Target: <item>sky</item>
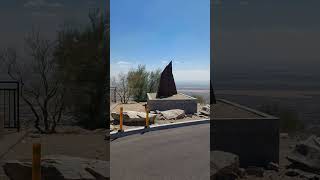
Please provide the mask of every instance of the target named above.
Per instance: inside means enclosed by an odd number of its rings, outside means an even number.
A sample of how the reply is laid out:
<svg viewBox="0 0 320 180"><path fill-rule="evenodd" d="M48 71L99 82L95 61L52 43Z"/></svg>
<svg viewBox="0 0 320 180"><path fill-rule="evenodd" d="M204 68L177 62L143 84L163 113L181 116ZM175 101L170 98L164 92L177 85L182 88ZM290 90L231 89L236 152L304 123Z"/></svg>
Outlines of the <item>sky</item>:
<svg viewBox="0 0 320 180"><path fill-rule="evenodd" d="M90 10L97 8L104 10L105 6L105 0L67 0L69 1L61 0L0 0L0 22L2 22L0 33L0 48L8 47L21 47L25 36L32 31L32 27L38 29L43 36L50 38L55 38L57 30L64 25L81 26L84 24L89 22L88 15Z"/></svg>
<svg viewBox="0 0 320 180"><path fill-rule="evenodd" d="M172 59L173 63L173 73L176 82L201 82L210 80L210 0L148 0L111 0L110 7L110 39L111 43L110 47L111 53L110 61L111 65L110 75L115 76L119 73L126 73L129 69L137 67L140 64L146 65L147 70L163 69Z"/></svg>
<svg viewBox="0 0 320 180"><path fill-rule="evenodd" d="M310 80L310 86L315 83L315 79L320 80L320 74L318 70L320 63L320 53L319 49L320 35L320 11L318 10L320 6L320 1L314 0L307 1L295 0L284 0L280 1L276 0L237 0L229 1L222 0L214 2L214 32L215 38L216 52L212 70L215 76L215 82L217 88L223 83L251 84L253 86L253 80L262 84L266 84L270 81L277 82L278 87L288 84L304 83Z"/></svg>
<svg viewBox="0 0 320 180"><path fill-rule="evenodd" d="M76 27L82 27L88 24L89 20L88 15L89 11L98 8L105 13L106 1L104 0L67 0L69 1L61 0L0 0L0 21L2 23L0 30L0 52L5 48L13 48L17 49L20 55L24 53L24 43L25 37L31 33L33 28L39 31L42 37L52 40L56 38L58 30L66 25ZM2 63L0 60L0 80L8 80L8 77L1 67Z"/></svg>

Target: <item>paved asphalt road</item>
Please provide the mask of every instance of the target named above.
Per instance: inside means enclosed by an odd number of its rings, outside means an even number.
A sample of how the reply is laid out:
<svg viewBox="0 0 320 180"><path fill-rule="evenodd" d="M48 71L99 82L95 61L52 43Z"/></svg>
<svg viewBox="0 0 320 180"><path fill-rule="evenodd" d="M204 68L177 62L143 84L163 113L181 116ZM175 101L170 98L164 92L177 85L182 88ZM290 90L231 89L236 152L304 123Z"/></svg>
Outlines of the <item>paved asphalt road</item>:
<svg viewBox="0 0 320 180"><path fill-rule="evenodd" d="M209 170L210 162L209 140L210 140L209 134L210 132L209 124L203 124L201 125L196 125L171 129L149 132L142 135L141 134L124 137L115 140L111 142L111 180L210 180Z"/></svg>

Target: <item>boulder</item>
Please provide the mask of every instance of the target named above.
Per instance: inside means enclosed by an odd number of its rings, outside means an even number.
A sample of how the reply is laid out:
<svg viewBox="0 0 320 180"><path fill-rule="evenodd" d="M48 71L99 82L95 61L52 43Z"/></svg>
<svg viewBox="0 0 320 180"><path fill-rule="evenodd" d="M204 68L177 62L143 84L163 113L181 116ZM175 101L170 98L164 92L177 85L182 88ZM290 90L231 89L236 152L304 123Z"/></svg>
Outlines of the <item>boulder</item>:
<svg viewBox="0 0 320 180"><path fill-rule="evenodd" d="M52 155L43 157L41 164L41 171L42 179L51 180L105 180L110 179L109 168L109 162L105 161L90 159L60 155ZM8 176L12 180L17 180L32 179L31 169L32 170L31 162L11 161L7 161L3 166L4 170Z"/></svg>
<svg viewBox="0 0 320 180"><path fill-rule="evenodd" d="M123 112L123 124L128 125L144 125L146 120L146 114L145 112L131 111L125 111L127 112ZM120 113L116 112L112 112L111 115L113 119L117 122L121 121L120 120ZM157 115L149 113L149 121L150 123L154 123L154 121Z"/></svg>
<svg viewBox="0 0 320 180"><path fill-rule="evenodd" d="M210 105L206 104L208 105L202 106L201 110L207 112L209 112L210 115Z"/></svg>
<svg viewBox="0 0 320 180"><path fill-rule="evenodd" d="M316 136L310 136L308 139L297 144L291 153L287 158L292 164L291 166L297 169L299 169L320 174L320 138Z"/></svg>
<svg viewBox="0 0 320 180"><path fill-rule="evenodd" d="M231 153L220 151L213 151L211 152L210 169L210 173L211 179L216 180L222 179L227 180L232 180L236 179L239 175L239 157L236 155Z"/></svg>
<svg viewBox="0 0 320 180"><path fill-rule="evenodd" d="M280 138L283 139L288 139L289 138L289 134L287 133L280 133Z"/></svg>
<svg viewBox="0 0 320 180"><path fill-rule="evenodd" d="M267 170L270 170L279 171L279 165L277 163L271 162L267 165Z"/></svg>
<svg viewBox="0 0 320 180"><path fill-rule="evenodd" d="M206 116L210 116L210 112L205 111L201 110L200 113L201 115L199 116L204 116L202 115Z"/></svg>
<svg viewBox="0 0 320 180"><path fill-rule="evenodd" d="M320 175L319 175L312 173L307 172L297 169L287 169L285 173L286 176L293 177L299 177L299 179L317 180L319 180L320 179Z"/></svg>
<svg viewBox="0 0 320 180"><path fill-rule="evenodd" d="M295 177L300 175L299 171L298 171L294 169L289 169L285 172L285 176L286 175L290 177Z"/></svg>
<svg viewBox="0 0 320 180"><path fill-rule="evenodd" d="M210 116L210 105L204 105L206 106L202 106L199 112L199 115L197 116L204 116L202 115L206 116Z"/></svg>
<svg viewBox="0 0 320 180"><path fill-rule="evenodd" d="M110 124L110 131L112 131L116 130L115 126Z"/></svg>
<svg viewBox="0 0 320 180"><path fill-rule="evenodd" d="M160 112L161 116L163 116L164 119L168 120L172 120L181 119L185 117L185 111L180 109L171 109L173 110L162 111Z"/></svg>

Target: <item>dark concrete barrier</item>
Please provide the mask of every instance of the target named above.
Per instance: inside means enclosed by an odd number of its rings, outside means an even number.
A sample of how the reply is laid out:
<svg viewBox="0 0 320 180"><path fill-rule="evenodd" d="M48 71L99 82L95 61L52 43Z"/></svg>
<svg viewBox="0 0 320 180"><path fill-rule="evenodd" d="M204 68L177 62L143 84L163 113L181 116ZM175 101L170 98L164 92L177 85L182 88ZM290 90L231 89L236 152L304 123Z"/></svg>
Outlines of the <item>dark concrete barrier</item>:
<svg viewBox="0 0 320 180"><path fill-rule="evenodd" d="M257 114L257 118L225 118L217 119L213 118L210 125L211 139L211 151L217 150L234 153L240 157L240 166L244 167L253 166L266 166L270 162L279 163L279 119L261 112L223 100L217 100L242 109Z"/></svg>

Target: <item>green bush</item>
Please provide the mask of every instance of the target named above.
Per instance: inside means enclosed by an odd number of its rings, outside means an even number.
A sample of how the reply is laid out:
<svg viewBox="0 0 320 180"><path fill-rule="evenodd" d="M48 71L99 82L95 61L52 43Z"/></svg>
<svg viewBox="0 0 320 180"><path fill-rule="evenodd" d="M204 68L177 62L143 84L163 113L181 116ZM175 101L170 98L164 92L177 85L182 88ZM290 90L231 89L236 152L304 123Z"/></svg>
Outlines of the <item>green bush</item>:
<svg viewBox="0 0 320 180"><path fill-rule="evenodd" d="M205 100L204 96L193 94L191 96L197 99L197 103L202 104L206 104L206 100Z"/></svg>
<svg viewBox="0 0 320 180"><path fill-rule="evenodd" d="M130 89L130 91L134 101L141 102L143 102L147 100L147 93L154 92L156 92L159 84L160 78L160 70L157 70L149 72L146 69L145 65L139 65L137 69L131 69L128 73L128 85Z"/></svg>
<svg viewBox="0 0 320 180"><path fill-rule="evenodd" d="M70 110L73 117L75 117L80 125L86 128L92 129L106 127L106 118L107 100L108 93L106 93L107 85L109 83L109 79L107 79L107 70L109 67L109 62L106 61L106 57L108 57L110 52L108 50L109 42L108 29L109 21L105 19L103 13L97 10L90 13L89 16L90 21L86 27L82 29L76 28L65 28L58 32L58 41L54 54L60 72L59 76L63 82L64 87L68 89L66 94L67 100L66 106Z"/></svg>

